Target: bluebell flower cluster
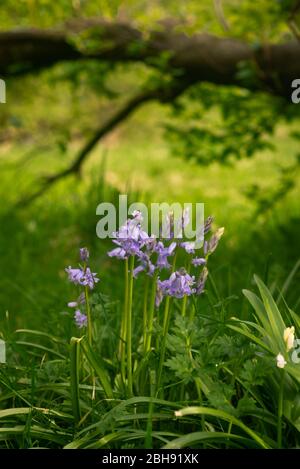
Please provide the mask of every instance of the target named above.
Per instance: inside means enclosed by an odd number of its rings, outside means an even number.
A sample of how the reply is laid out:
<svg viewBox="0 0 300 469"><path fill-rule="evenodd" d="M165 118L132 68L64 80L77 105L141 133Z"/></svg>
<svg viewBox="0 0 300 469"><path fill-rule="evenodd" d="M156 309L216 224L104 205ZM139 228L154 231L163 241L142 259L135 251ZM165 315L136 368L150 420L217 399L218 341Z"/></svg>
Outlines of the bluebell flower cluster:
<svg viewBox="0 0 300 469"><path fill-rule="evenodd" d="M73 268L70 266L67 268L65 270L68 275L69 281L76 285L87 288L91 290L95 287L96 283L99 282L99 278L97 277L97 273L92 272L90 268L86 264L89 258L89 253L88 249L84 247L85 248L80 248L79 253L81 261L84 263L84 266L79 266L79 268ZM84 307L86 302L85 298L85 294L86 293L82 292L76 301L72 301L68 303L68 307L75 308L74 320L77 327L82 328L87 326L87 315L83 313L80 308Z"/></svg>
<svg viewBox="0 0 300 469"><path fill-rule="evenodd" d="M127 259L131 256L135 256L136 262L136 266L133 272L135 279L143 272L151 276L157 271L157 283L156 306L159 306L165 296L170 296L176 298L181 298L195 294L199 295L203 293L208 275L207 262L208 257L214 252L224 232L224 228L220 228L209 239L204 241L203 250L203 257L197 257L195 254L198 241L178 241L175 235L181 236L183 228L189 223L190 219L188 210L183 212L182 219L175 223L173 214L168 214L163 225L162 233L168 233L168 238L157 238L153 235L149 236L142 228L142 214L138 211L133 212L132 216L125 223L114 235L115 239L112 241L118 246L107 253L111 257L115 257L119 259ZM197 279L183 268L175 270L171 260L180 247L188 254L190 264L195 268L202 268ZM208 217L205 222L202 232L199 237L203 239L211 230L213 221L213 217ZM158 273L164 270L171 271L168 279L161 280Z"/></svg>

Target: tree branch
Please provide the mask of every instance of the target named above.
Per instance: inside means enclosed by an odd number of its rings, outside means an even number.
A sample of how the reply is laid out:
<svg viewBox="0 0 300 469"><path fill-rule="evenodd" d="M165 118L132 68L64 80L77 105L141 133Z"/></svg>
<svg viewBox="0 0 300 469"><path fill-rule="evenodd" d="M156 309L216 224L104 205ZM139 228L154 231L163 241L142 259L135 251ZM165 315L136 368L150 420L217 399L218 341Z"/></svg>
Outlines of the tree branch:
<svg viewBox="0 0 300 469"><path fill-rule="evenodd" d="M162 53L169 54L168 64L169 70L179 69L197 81L205 81L219 84L240 86L254 90L262 90L290 98L290 84L293 79L300 76L300 45L297 40L281 44L270 44L254 49L250 44L230 38L221 38L207 34L196 34L189 36L170 27L160 25L158 29L145 34L130 24L119 22L110 22L99 19L76 20L58 29L29 29L0 32L0 73L4 78L52 66L61 61L90 60L97 60L111 62L119 62L140 61L149 63L149 59L160 57ZM237 73L241 63L252 63L257 62L260 73L251 80L243 81ZM159 65L159 61L151 61L152 66Z"/></svg>

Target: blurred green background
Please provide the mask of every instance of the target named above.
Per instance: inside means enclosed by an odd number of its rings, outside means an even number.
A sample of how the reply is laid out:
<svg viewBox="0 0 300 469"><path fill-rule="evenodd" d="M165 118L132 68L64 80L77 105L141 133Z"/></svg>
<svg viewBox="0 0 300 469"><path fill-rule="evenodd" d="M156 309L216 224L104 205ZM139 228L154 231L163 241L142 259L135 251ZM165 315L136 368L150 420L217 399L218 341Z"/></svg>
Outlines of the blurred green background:
<svg viewBox="0 0 300 469"><path fill-rule="evenodd" d="M105 64L92 62L60 63L49 69L7 79L7 103L0 106L0 198L0 323L4 327L22 327L60 329L72 291L66 280L64 266L76 264L77 247L85 245L91 249L93 267L100 275L102 291L112 297L120 295L122 278L117 265L105 255L111 243L97 239L95 230L97 221L96 206L103 201L116 201L119 193L129 193L132 201L163 202L204 202L206 215L214 214L216 226L225 226L225 235L217 252L211 262L211 278L208 288L215 288L222 301L230 302L230 315L241 317L244 307L241 290L251 285L253 273L258 273L278 296L283 287L289 304L297 313L300 301L298 263L300 230L299 141L297 132L300 106L283 103L283 98L237 87L197 84L171 105L152 102L144 105L104 137L92 151L82 169L80 177L73 175L62 179L28 206L15 206L38 187L41 176L52 174L68 166L78 151L98 127L141 87L166 78L164 65L153 70L149 64ZM31 0L15 2L5 0L1 8L0 31L22 26L47 28L75 18L100 16L112 21L131 21L145 32L164 17L185 21L186 35L199 31L210 32L220 36L241 38L253 45L265 41L279 42L293 37L287 19L292 9L292 2L261 1L259 5L251 1L206 2L140 1L45 1ZM222 25L222 18L231 26L227 32ZM221 18L217 6L222 3L223 13Z"/></svg>

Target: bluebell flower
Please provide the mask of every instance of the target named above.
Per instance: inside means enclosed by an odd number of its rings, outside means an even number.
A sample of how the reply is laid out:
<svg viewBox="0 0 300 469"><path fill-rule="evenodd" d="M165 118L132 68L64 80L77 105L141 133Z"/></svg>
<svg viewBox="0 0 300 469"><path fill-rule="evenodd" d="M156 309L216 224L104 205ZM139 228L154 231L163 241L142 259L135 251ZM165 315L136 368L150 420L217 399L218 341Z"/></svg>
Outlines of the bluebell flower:
<svg viewBox="0 0 300 469"><path fill-rule="evenodd" d="M81 248L80 247L79 253L80 251L80 257L81 261L86 262L89 258L89 250L85 247Z"/></svg>
<svg viewBox="0 0 300 469"><path fill-rule="evenodd" d="M115 257L119 259L126 259L128 257L127 254L126 250L121 247L118 247L108 252L108 256L111 257Z"/></svg>
<svg viewBox="0 0 300 469"><path fill-rule="evenodd" d="M107 253L111 257L116 257L120 259L125 259L132 255L137 255L137 256L141 254L141 250L149 238L148 234L144 231L143 231L141 226L142 216L139 211L134 211L134 218L128 219L125 223L117 232L113 233L115 238L113 241L118 247Z"/></svg>
<svg viewBox="0 0 300 469"><path fill-rule="evenodd" d="M97 273L95 273L91 272L90 268L88 266L85 270L84 275L81 281L81 285L86 286L87 286L91 289L93 289L96 283L100 281L99 280L97 277Z"/></svg>
<svg viewBox="0 0 300 469"><path fill-rule="evenodd" d="M195 281L194 276L190 276L184 269L181 269L172 273L169 279L162 281L158 280L158 286L161 291L163 295L166 295L177 298L181 298L185 296L189 296L196 292L193 286Z"/></svg>
<svg viewBox="0 0 300 469"><path fill-rule="evenodd" d="M75 268L75 269L70 266L64 270L67 272L69 281L75 284L76 285L81 285L82 279L84 275L84 271L83 270L79 268Z"/></svg>
<svg viewBox="0 0 300 469"><path fill-rule="evenodd" d="M203 293L208 275L208 269L205 267L204 267L196 283L196 294L199 295Z"/></svg>
<svg viewBox="0 0 300 469"><path fill-rule="evenodd" d="M92 273L90 269L88 267L84 270L80 268L76 269L71 268L73 267L69 267L65 269L68 274L68 277L70 281L76 285L87 286L91 289L93 289L95 285L99 280L96 276L97 275L96 273Z"/></svg>
<svg viewBox="0 0 300 469"><path fill-rule="evenodd" d="M158 269L169 268L171 266L168 261L168 257L172 255L176 247L176 242L172 242L168 247L165 247L163 243L160 241L156 244L155 250L158 254L157 263L156 261L156 266Z"/></svg>
<svg viewBox="0 0 300 469"><path fill-rule="evenodd" d="M80 328L80 329L87 326L87 316L79 311L81 310L76 310L74 316L75 322L78 328Z"/></svg>
<svg viewBox="0 0 300 469"><path fill-rule="evenodd" d="M206 235L211 229L212 224L214 220L213 216L209 216L205 221L204 226L204 235Z"/></svg>
<svg viewBox="0 0 300 469"><path fill-rule="evenodd" d="M211 237L209 241L205 241L204 246L204 253L206 256L214 252L216 249L220 240L223 235L224 231L224 227L220 228L211 236Z"/></svg>
<svg viewBox="0 0 300 469"><path fill-rule="evenodd" d="M206 259L204 258L198 258L196 257L192 259L191 263L195 266L197 267L198 266L205 265L206 263Z"/></svg>
<svg viewBox="0 0 300 469"><path fill-rule="evenodd" d="M181 245L180 246L185 249L185 251L189 254L194 254L195 252L195 242L183 242L179 244Z"/></svg>

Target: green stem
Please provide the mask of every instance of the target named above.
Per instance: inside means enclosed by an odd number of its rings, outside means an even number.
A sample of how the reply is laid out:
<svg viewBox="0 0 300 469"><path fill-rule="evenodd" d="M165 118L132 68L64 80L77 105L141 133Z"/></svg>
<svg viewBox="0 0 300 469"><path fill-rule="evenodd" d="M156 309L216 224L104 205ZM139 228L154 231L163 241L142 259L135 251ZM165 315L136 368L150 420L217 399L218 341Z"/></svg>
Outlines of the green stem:
<svg viewBox="0 0 300 469"><path fill-rule="evenodd" d="M182 302L181 311L182 317L185 317L186 313L187 300L188 298L186 294L183 298ZM190 258L187 262L186 267L186 271L189 275L191 266L191 262Z"/></svg>
<svg viewBox="0 0 300 469"><path fill-rule="evenodd" d="M160 390L161 379L162 375L162 371L165 358L166 344L167 334L169 329L170 319L170 297L167 296L166 299L164 314L163 323L163 328L162 343L160 352L160 356L158 372L157 383L157 395L159 394ZM177 253L176 251L173 260L171 273L175 272L176 267Z"/></svg>
<svg viewBox="0 0 300 469"><path fill-rule="evenodd" d="M145 354L150 351L151 347L151 342L153 330L153 324L155 305L156 292L157 284L157 275L156 273L153 277L151 293L150 304L149 309L149 313L147 316L147 329L145 347Z"/></svg>
<svg viewBox="0 0 300 469"><path fill-rule="evenodd" d="M278 404L278 411L277 432L277 439L278 449L282 449L282 424L283 404L284 384L285 375L285 371L283 369L282 371L280 385L279 389Z"/></svg>
<svg viewBox="0 0 300 469"><path fill-rule="evenodd" d="M157 395L159 395L160 391L160 387L164 362L165 359L166 345L167 336L170 322L170 297L167 297L166 300L164 314L163 334L160 355L157 383Z"/></svg>
<svg viewBox="0 0 300 469"><path fill-rule="evenodd" d="M124 305L123 314L121 320L121 328L119 348L119 353L121 360L121 373L124 383L126 376L126 349L127 323L127 318L128 296L128 283L129 285L128 276L128 259L125 259L124 264L125 273L124 278Z"/></svg>
<svg viewBox="0 0 300 469"><path fill-rule="evenodd" d="M144 353L146 350L146 343L147 333L148 313L148 301L149 281L149 276L146 277L144 296L143 309L143 343Z"/></svg>
<svg viewBox="0 0 300 469"><path fill-rule="evenodd" d="M132 308L133 286L133 280L134 260L134 256L130 256L129 279L128 297L127 318L127 336L126 340L127 350L127 370L128 390L129 396L133 396L132 372Z"/></svg>
<svg viewBox="0 0 300 469"><path fill-rule="evenodd" d="M183 298L182 303L181 311L182 317L185 317L186 313L187 299L188 298L186 294Z"/></svg>
<svg viewBox="0 0 300 469"><path fill-rule="evenodd" d="M87 323L88 341L89 345L92 346L92 327L91 314L91 310L89 300L89 290L88 286L85 286L84 290L86 307L87 319Z"/></svg>

